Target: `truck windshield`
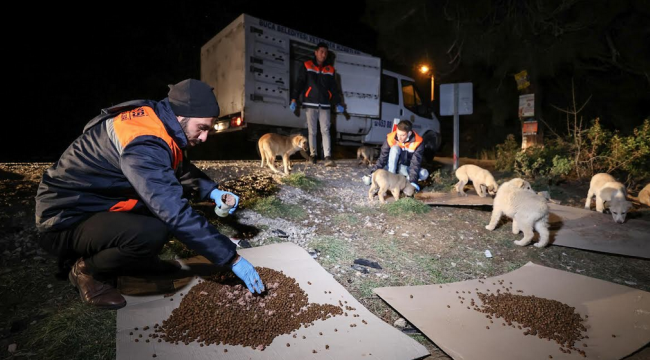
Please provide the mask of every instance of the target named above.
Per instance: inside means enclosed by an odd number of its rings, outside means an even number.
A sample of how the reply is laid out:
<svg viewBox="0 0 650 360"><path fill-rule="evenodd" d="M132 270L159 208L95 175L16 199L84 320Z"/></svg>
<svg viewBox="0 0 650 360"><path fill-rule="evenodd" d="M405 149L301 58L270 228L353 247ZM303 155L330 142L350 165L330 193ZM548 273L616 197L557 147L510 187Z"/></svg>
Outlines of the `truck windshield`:
<svg viewBox="0 0 650 360"><path fill-rule="evenodd" d="M402 91L404 106L405 107L414 113L420 116L428 118L432 118L432 116L427 110L427 106L422 102L421 98L417 89L412 81L401 79L402 87Z"/></svg>

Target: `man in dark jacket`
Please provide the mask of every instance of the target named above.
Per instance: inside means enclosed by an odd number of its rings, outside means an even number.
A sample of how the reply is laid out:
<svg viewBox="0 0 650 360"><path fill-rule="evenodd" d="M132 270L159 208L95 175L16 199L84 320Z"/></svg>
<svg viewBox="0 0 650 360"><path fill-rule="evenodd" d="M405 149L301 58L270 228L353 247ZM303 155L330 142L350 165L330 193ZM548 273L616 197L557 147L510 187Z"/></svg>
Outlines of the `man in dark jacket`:
<svg viewBox="0 0 650 360"><path fill-rule="evenodd" d="M429 174L427 170L421 167L422 158L424 153L424 149L422 137L412 130L412 125L410 121L406 120L402 120L397 125L397 129L393 132L389 133L386 140L383 144L381 150L380 155L376 163L371 169L371 173L378 169L385 169L393 173L398 173L406 176L418 192L420 189L418 181L427 179Z"/></svg>
<svg viewBox="0 0 650 360"><path fill-rule="evenodd" d="M336 104L337 113L344 112L344 107L340 104L341 97L335 77L335 69L328 61L328 47L326 43L321 42L316 47L314 59L305 61L299 72L296 86L292 88L290 109L295 112L297 100L301 94L303 98L302 104L306 109L306 113L309 137L310 155L310 161L315 165L317 154L317 122L320 122L320 128L325 159L325 166L337 166L331 158L330 119L331 115L330 111L331 103Z"/></svg>
<svg viewBox="0 0 650 360"><path fill-rule="evenodd" d="M57 162L45 172L36 195L36 226L41 233L40 244L47 251L59 257L61 263L67 259L76 259L68 276L71 282L79 290L82 301L98 307L113 309L124 307L127 303L118 290L97 279L107 275L128 273L132 271L152 271L169 270L169 265L157 257L170 234L218 266L230 266L233 272L244 281L250 291L263 292L264 287L254 266L236 253L235 244L210 224L207 219L193 210L186 197L191 194L201 199L213 199L219 208L232 207L230 214L238 207L238 196L219 190L216 183L183 157L183 149L206 141L208 133L220 111L212 87L192 78L170 86L169 96L161 101L140 100L123 103L104 110L87 124L83 132L65 151Z"/></svg>

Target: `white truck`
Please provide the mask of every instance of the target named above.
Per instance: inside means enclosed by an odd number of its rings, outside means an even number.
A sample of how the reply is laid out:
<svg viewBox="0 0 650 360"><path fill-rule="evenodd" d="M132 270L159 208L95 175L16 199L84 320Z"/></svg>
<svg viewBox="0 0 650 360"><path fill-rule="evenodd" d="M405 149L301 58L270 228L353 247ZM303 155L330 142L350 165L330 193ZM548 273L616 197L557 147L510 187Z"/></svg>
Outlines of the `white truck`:
<svg viewBox="0 0 650 360"><path fill-rule="evenodd" d="M332 142L341 145L381 145L397 120L411 120L415 131L423 137L426 156L430 161L440 145L440 124L438 118L423 103L412 78L382 69L380 58L264 20L243 14L201 47L200 78L214 88L222 113L215 125L214 134L244 132L247 140L256 141L263 133L272 132L286 134L298 132L306 134L307 125L304 111L289 111L291 87L295 84L298 72L304 61L313 57L316 44L322 41L328 44L336 71L346 111L341 114L332 113Z"/></svg>

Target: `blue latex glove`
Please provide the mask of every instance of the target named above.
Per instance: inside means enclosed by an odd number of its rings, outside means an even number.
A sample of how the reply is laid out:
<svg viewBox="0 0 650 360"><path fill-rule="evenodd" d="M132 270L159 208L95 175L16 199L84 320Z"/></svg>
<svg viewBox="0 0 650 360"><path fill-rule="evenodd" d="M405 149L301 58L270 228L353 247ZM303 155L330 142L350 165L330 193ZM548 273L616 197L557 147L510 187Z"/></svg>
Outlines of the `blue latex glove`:
<svg viewBox="0 0 650 360"><path fill-rule="evenodd" d="M295 111L296 109L296 102L291 102L290 106L288 107L292 110L290 111Z"/></svg>
<svg viewBox="0 0 650 360"><path fill-rule="evenodd" d="M214 189L210 194L210 198L214 200L218 208L220 208L224 205L222 201L222 197L225 193L226 194L233 196L235 199L235 205L229 210L229 214L233 214L237 208L238 206L239 201L239 197L236 195L230 192L222 191L218 189Z"/></svg>
<svg viewBox="0 0 650 360"><path fill-rule="evenodd" d="M419 193L420 189L419 185L414 182L411 182L411 184L415 189L417 193L418 191Z"/></svg>
<svg viewBox="0 0 650 360"><path fill-rule="evenodd" d="M239 255L239 259L231 267L231 271L241 279L242 279L251 293L255 293L256 292L261 294L265 289L263 284L257 272L253 266L247 260L240 256Z"/></svg>
<svg viewBox="0 0 650 360"><path fill-rule="evenodd" d="M344 111L344 107L340 104L338 104L337 106L336 104L336 109L337 113L342 113Z"/></svg>

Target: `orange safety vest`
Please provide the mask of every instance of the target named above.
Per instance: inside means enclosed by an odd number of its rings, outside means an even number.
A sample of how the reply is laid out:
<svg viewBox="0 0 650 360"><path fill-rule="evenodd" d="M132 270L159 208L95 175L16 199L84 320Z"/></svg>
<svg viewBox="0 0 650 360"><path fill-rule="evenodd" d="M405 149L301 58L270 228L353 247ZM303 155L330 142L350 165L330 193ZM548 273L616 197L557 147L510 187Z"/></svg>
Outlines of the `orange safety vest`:
<svg viewBox="0 0 650 360"><path fill-rule="evenodd" d="M167 132L162 122L155 113L153 109L149 107L144 106L120 113L113 119L112 124L114 131L112 137L114 142L118 148L119 154L133 140L140 136L155 136L166 142L171 150L172 158L172 166L175 170L183 159L183 154L181 149ZM134 208L138 200L136 199L131 199L124 201L120 201L110 208L110 211L129 211Z"/></svg>
<svg viewBox="0 0 650 360"><path fill-rule="evenodd" d="M421 145L423 141L422 137L418 135L415 131L412 131L414 137L413 141L403 143L399 142L396 138L397 131L393 131L387 135L387 142L390 148L394 146L394 145L398 145L402 150L406 150L412 153Z"/></svg>

